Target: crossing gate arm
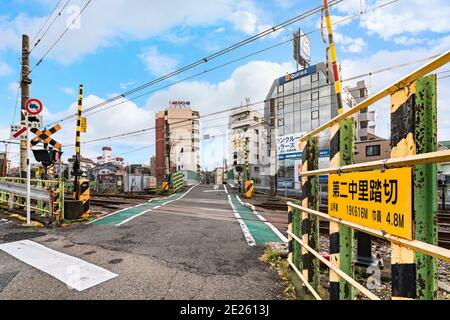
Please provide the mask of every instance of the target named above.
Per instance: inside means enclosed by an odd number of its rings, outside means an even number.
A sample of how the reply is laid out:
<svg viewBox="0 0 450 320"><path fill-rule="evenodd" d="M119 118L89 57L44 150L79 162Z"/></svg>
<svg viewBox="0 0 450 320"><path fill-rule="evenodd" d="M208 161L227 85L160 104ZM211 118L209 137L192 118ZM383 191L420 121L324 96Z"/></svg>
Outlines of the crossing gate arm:
<svg viewBox="0 0 450 320"><path fill-rule="evenodd" d="M296 208L300 210L320 217L326 220L335 222L340 224L345 225L358 231L364 232L379 238L383 238L389 241L397 244L401 246L406 247L413 250L433 257L439 259L450 262L450 250L420 241L416 240L409 240L394 236L379 230L374 229L350 222L331 217L327 214L321 212L306 208L302 207L291 202L288 202L287 205L292 208Z"/></svg>
<svg viewBox="0 0 450 320"><path fill-rule="evenodd" d="M326 129L329 128L356 113L372 105L378 101L392 94L398 90L405 87L414 81L426 75L436 69L450 62L450 49L433 60L421 67L399 80L385 88L379 91L356 106L346 111L322 125L303 136L300 140L303 141L307 141L311 137L315 136Z"/></svg>

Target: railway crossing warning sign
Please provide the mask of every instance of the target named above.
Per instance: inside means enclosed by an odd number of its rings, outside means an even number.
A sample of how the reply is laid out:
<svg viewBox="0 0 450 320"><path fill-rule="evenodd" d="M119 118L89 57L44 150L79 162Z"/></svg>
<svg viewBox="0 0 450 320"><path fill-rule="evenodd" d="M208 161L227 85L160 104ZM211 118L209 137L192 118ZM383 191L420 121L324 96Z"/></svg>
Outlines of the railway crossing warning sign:
<svg viewBox="0 0 450 320"><path fill-rule="evenodd" d="M31 128L31 132L33 132L37 137L34 138L31 142L31 147L35 146L36 145L40 142L47 143L51 145L57 149L57 150L61 150L61 144L54 140L51 136L53 134L61 129L61 126L58 124L44 132L35 128Z"/></svg>
<svg viewBox="0 0 450 320"><path fill-rule="evenodd" d="M328 185L329 215L347 221L355 223L378 230L382 230L387 233L412 240L412 168L399 168L382 171L378 170L367 172L360 172L330 175Z"/></svg>

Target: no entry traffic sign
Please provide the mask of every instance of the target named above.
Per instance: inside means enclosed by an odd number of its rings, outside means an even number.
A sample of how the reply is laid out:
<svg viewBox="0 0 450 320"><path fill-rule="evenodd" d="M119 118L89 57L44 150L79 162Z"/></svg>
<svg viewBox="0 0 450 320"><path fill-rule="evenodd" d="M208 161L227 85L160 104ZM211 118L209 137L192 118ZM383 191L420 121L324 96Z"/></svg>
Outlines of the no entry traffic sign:
<svg viewBox="0 0 450 320"><path fill-rule="evenodd" d="M37 115L41 113L43 109L43 105L41 101L37 99L29 99L26 104L26 110L28 114L33 115Z"/></svg>

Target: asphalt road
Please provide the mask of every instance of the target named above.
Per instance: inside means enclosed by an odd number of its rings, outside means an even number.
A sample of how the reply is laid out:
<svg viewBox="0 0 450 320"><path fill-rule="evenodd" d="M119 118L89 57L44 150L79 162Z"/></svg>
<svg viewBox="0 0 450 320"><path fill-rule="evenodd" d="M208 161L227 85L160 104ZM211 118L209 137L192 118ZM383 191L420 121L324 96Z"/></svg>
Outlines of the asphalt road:
<svg viewBox="0 0 450 320"><path fill-rule="evenodd" d="M154 208L119 226L112 224L97 225L92 224L73 227L62 230L27 229L15 223L0 224L0 245L25 239L41 244L50 249L78 258L114 273L116 277L81 291L70 288L66 284L42 271L29 265L0 249L0 299L250 299L284 299L284 287L275 271L259 260L263 250L263 246L249 246L235 217L224 189L214 190L212 185L201 185L194 188L182 198L177 197L171 202Z"/></svg>

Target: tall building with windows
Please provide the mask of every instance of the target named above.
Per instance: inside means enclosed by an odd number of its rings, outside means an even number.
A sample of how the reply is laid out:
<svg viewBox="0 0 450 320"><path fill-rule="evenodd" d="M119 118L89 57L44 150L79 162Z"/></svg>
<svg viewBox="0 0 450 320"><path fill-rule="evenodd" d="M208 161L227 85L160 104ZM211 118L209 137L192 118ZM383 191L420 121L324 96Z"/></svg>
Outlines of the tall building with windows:
<svg viewBox="0 0 450 320"><path fill-rule="evenodd" d="M374 110L370 111L366 108L355 114L354 117L356 124L357 140L358 142L370 140L375 133L376 126L375 121L376 112ZM347 87L344 89L348 92L352 99L352 106L360 103L368 98L368 89L366 85L364 80L357 82L356 86L352 87Z"/></svg>
<svg viewBox="0 0 450 320"><path fill-rule="evenodd" d="M327 72L325 63L319 63L274 80L266 99L264 115L266 129L269 135L270 176L273 177L277 174L279 186L286 185L290 188L300 189L300 183L298 177L298 171L301 166L301 154L297 152L284 156L277 154L277 138L292 135L298 137L318 127L338 115L338 107L331 72ZM328 132L323 132L319 137L319 168L326 168L329 164L330 148Z"/></svg>
<svg viewBox="0 0 450 320"><path fill-rule="evenodd" d="M181 171L198 173L200 168L200 135L199 112L191 110L189 102L181 101L172 101L167 109L157 112L155 122L155 140L156 144L155 167L155 174L159 183L163 181L166 174L170 172Z"/></svg>
<svg viewBox="0 0 450 320"><path fill-rule="evenodd" d="M265 180L268 179L268 170L267 165L269 160L267 150L267 134L263 123L264 119L263 114L254 110L247 106L243 107L233 112L229 117L228 127L229 133L229 150L228 161L229 167L227 175L237 182L237 177L244 177L245 165L245 152L248 151L249 174L256 184L265 184Z"/></svg>

